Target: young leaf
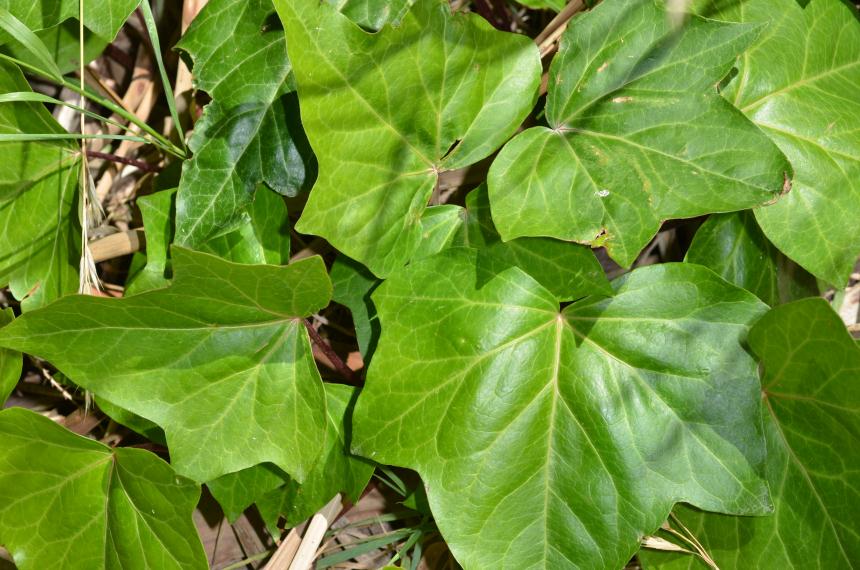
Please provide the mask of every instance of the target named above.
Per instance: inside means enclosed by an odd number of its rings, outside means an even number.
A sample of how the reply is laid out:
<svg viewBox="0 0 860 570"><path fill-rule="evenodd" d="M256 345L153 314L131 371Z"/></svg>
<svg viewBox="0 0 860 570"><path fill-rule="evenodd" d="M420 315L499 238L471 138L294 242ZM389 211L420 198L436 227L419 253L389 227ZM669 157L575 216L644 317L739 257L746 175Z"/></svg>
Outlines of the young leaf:
<svg viewBox="0 0 860 570"><path fill-rule="evenodd" d="M126 285L126 295L132 295L150 290L164 287L169 284L168 273L168 263L169 247L173 240L174 230L173 220L175 215L175 201L176 189L169 189L160 191L150 195L138 197L137 202L143 220L146 243L146 263L139 271L131 276Z"/></svg>
<svg viewBox="0 0 860 570"><path fill-rule="evenodd" d="M769 305L773 306L805 297L817 296L819 292L815 278L780 252L763 234L750 211L728 214L714 214L698 229L684 261L706 266L728 281L752 292Z"/></svg>
<svg viewBox="0 0 860 570"><path fill-rule="evenodd" d="M823 299L807 299L775 308L757 323L750 332L749 343L764 365L764 396L762 404L768 453L767 473L774 504L774 515L760 518L734 517L702 513L688 508L678 509L677 513L722 569L773 568L851 568L860 558L860 539L856 531L857 514L860 509L860 485L856 476L860 468L860 457L856 452L860 444L860 348L846 331L842 322ZM650 568L705 568L694 559L645 553Z"/></svg>
<svg viewBox="0 0 860 570"><path fill-rule="evenodd" d="M418 0L397 27L386 27L376 34L367 34L328 5L317 0L274 1L287 33L289 52L298 85L303 124L320 163L320 175L296 229L324 237L345 254L365 264L375 275L384 276L409 261L422 238L421 215L436 183L439 171L465 167L489 155L514 131L532 107L539 83L540 63L535 45L527 38L497 31L475 14L451 14L449 5L433 0Z"/></svg>
<svg viewBox="0 0 860 570"><path fill-rule="evenodd" d="M497 233L491 217L489 199L486 186L482 185L468 194L466 198L466 208L449 205L428 208L422 220L424 231L424 239L415 255L415 259L432 255L447 247L460 246L474 248L480 250L479 262L492 272L500 272L508 266L517 266L554 294L559 301L570 301L591 294L611 294L612 290L600 264L590 249L586 247L550 238L521 238L503 242Z"/></svg>
<svg viewBox="0 0 860 570"><path fill-rule="evenodd" d="M22 367L22 356L19 352L7 349L0 349L0 409L15 387L21 375ZM7 308L0 311L0 325L5 326L14 320L14 314L11 308Z"/></svg>
<svg viewBox="0 0 860 570"><path fill-rule="evenodd" d="M147 451L127 448L112 449L100 443L72 433L43 416L21 408L11 408L0 412L0 542L6 547L21 570L106 568L206 569L208 564L191 516L201 492L196 484L175 474L168 464Z"/></svg>
<svg viewBox="0 0 860 570"><path fill-rule="evenodd" d="M74 144L64 140L50 141L0 142L0 238L0 283L9 285L13 295L21 301L24 311L36 308L78 289L79 235L75 210L80 160ZM61 134L65 133L41 103L20 101L0 104L0 135ZM25 92L31 89L20 70L13 65L0 61L0 93Z"/></svg>
<svg viewBox="0 0 860 570"><path fill-rule="evenodd" d="M285 267L237 265L207 254L173 248L173 286L120 299L79 296L66 297L44 309L26 314L0 330L0 345L46 358L78 384L115 404L152 421L164 429L174 465L179 473L202 482L263 462L272 462L302 482L322 451L325 434L325 396L302 319L328 304L332 289L322 259L315 257Z"/></svg>
<svg viewBox="0 0 860 570"><path fill-rule="evenodd" d="M176 219L177 243L196 248L209 239L233 229L241 222L244 209L252 200L258 184L263 183L281 194L294 195L313 179L314 160L299 121L298 107L282 30L268 22L267 17L273 14L272 0L213 0L201 11L177 47L188 53L194 61L195 88L205 91L212 97L188 144L194 153L193 158L185 162L177 196Z"/></svg>
<svg viewBox="0 0 860 570"><path fill-rule="evenodd" d="M488 180L494 220L503 240L524 236L547 236L604 246L619 264L629 266L666 219L689 217L711 212L739 210L775 199L792 169L775 145L716 92L716 84L725 76L737 56L756 38L763 26L720 23L693 16L682 28L675 30L661 2L650 0L605 0L593 10L571 21L550 70L546 115L550 127L535 127L524 131L507 144L492 165Z"/></svg>
<svg viewBox="0 0 860 570"><path fill-rule="evenodd" d="M803 9L795 0L752 0L739 5L722 3L722 11L707 11L707 16L725 19L768 23L768 32L740 60L738 77L728 86L725 95L776 142L795 167L795 176L790 193L772 206L756 210L756 217L766 235L779 249L817 276L835 285L845 284L860 251L860 234L854 227L860 204L860 89L860 24L850 8L838 0L813 0Z"/></svg>
<svg viewBox="0 0 860 570"><path fill-rule="evenodd" d="M764 462L756 365L741 345L750 324L767 309L754 295L730 285L702 266L671 264L641 268L613 282L614 297L589 297L560 311L556 297L516 267L494 275L482 271L475 250L454 249L413 264L385 281L374 294L383 332L355 413L354 451L375 460L416 469L426 483L430 505L441 531L464 568L620 568L636 550L641 537L656 530L677 500L724 512L759 514L769 511L767 489L759 474Z"/></svg>

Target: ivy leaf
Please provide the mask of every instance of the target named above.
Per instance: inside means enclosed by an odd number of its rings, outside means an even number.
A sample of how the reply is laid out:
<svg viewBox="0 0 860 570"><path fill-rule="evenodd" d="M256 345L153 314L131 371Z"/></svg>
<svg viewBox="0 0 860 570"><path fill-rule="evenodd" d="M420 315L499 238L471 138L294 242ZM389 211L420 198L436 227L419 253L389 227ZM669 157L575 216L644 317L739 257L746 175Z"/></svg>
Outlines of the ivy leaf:
<svg viewBox="0 0 860 570"><path fill-rule="evenodd" d="M296 230L323 236L343 253L367 266L375 275L384 276L409 261L422 238L421 216L441 171L465 167L489 155L513 132L533 106L541 68L536 47L528 38L494 30L486 21L473 14L451 14L449 6L436 0L419 0L396 27L386 27L376 34L367 34L329 6L315 0L275 1L287 34L289 52L298 85L303 124L320 163L320 173Z"/></svg>
<svg viewBox="0 0 860 570"><path fill-rule="evenodd" d="M283 488L268 493L256 503L262 517L272 526L282 514L289 525L294 526L309 518L335 495L341 491L353 503L357 502L372 476L375 467L373 463L349 454L350 427L353 410L358 391L355 387L326 383L325 387L328 414L326 446L321 459L303 484L291 479Z"/></svg>
<svg viewBox="0 0 860 570"><path fill-rule="evenodd" d="M860 468L860 458L855 451L860 444L860 399L858 389L860 374L860 350L840 319L823 299L806 299L775 308L759 321L750 332L749 343L764 365L764 396L762 405L768 453L767 474L774 503L774 515L760 518L733 517L701 513L687 507L676 512L722 568L851 568L860 558L860 539L856 531L857 512L860 507L860 488L856 475ZM646 560L661 568L704 568L696 559L672 557L646 553Z"/></svg>
<svg viewBox="0 0 860 570"><path fill-rule="evenodd" d="M37 142L0 142L0 218L0 283L8 284L15 298L21 300L23 311L31 310L78 289L79 235L75 210L80 160L76 147L67 141L41 141ZM65 133L42 104L33 102L0 103L0 134L42 134ZM31 91L18 67L0 61L0 93Z"/></svg>
<svg viewBox="0 0 860 570"><path fill-rule="evenodd" d="M246 264L286 265L289 261L290 251L289 220L286 205L279 195L265 188L259 188L252 201L243 211L243 220L235 230L210 239L199 246L199 250L216 255L230 261ZM169 268L168 249L174 234L173 220L175 212L176 189L169 189L138 199L144 223L147 243L146 265L131 280L127 288L128 295L166 286L169 282Z"/></svg>
<svg viewBox="0 0 860 570"><path fill-rule="evenodd" d="M212 481L205 483L221 507L228 521L233 522L248 508L267 492L282 486L289 476L272 464L264 463L237 472L225 474Z"/></svg>
<svg viewBox="0 0 860 570"><path fill-rule="evenodd" d="M381 29L387 23L392 23L396 25L415 0L330 0L330 4L336 7L338 11L363 28L374 31Z"/></svg>
<svg viewBox="0 0 860 570"><path fill-rule="evenodd" d="M505 146L491 167L488 180L494 221L504 241L521 236L547 236L607 247L609 254L622 265L629 266L666 219L690 217L712 212L741 210L776 198L792 168L773 143L717 93L715 85L726 75L735 59L760 33L762 25L720 23L693 16L680 30L675 30L661 2L650 0L609 0L571 21L550 70L546 112L549 127L534 127L521 133Z"/></svg>
<svg viewBox="0 0 860 570"><path fill-rule="evenodd" d="M73 434L47 418L22 408L11 408L0 412L0 543L4 544L21 570L142 567L168 569L204 569L209 566L191 517L200 493L196 484L175 474L170 466L150 452L127 448L112 449L98 442Z"/></svg>
<svg viewBox="0 0 860 570"><path fill-rule="evenodd" d="M70 19L76 19L79 15L79 0L0 0L0 8L7 10L23 23L31 30L37 31L55 27ZM112 41L121 27L141 0L87 0L84 16L84 25L106 43ZM0 44L5 43L9 38L4 31L0 30Z"/></svg>
<svg viewBox="0 0 860 570"><path fill-rule="evenodd" d="M491 272L499 272L510 266L517 266L554 294L559 301L570 301L591 294L611 294L612 290L600 264L588 247L549 238L521 238L502 243L491 218L489 199L486 186L482 185L468 194L466 198L466 208L450 205L439 206L428 208L423 219L424 237L415 258L428 257L448 247L461 246L480 250L479 264L483 264Z"/></svg>
<svg viewBox="0 0 860 570"><path fill-rule="evenodd" d="M349 309L351 313L359 349L365 361L369 362L377 343L380 331L376 311L371 298L371 294L381 281L361 264L343 255L339 255L332 266L330 276L333 286L333 300Z"/></svg>
<svg viewBox="0 0 860 570"><path fill-rule="evenodd" d="M0 349L0 409L17 384L22 372L22 355L16 351L5 349ZM14 314L12 308L7 308L0 311L0 326L5 326L14 320Z"/></svg>
<svg viewBox="0 0 860 570"><path fill-rule="evenodd" d="M146 241L146 263L139 271L130 277L126 285L126 295L132 295L154 289L165 287L169 284L168 273L168 263L169 247L173 240L174 230L173 220L175 215L175 201L176 189L167 189L150 195L139 197L136 201L142 216Z"/></svg>
<svg viewBox="0 0 860 570"><path fill-rule="evenodd" d="M259 512L270 528L276 528L280 516L285 516L288 525L296 525L309 518L336 494L342 492L353 502L358 501L375 468L372 463L348 453L347 432L357 391L353 387L325 383L328 416L326 446L321 458L307 478L306 482L301 484L271 465L265 464L223 476L207 484L229 519L235 519L252 504L256 502Z"/></svg>
<svg viewBox="0 0 860 570"><path fill-rule="evenodd" d="M614 297L587 297L560 310L556 297L516 267L492 276L481 269L475 250L454 249L413 264L385 281L374 294L383 332L355 413L354 452L378 461L416 469L426 483L430 505L441 531L464 568L619 568L631 558L642 536L656 530L677 500L724 512L759 514L769 511L767 489L760 476L764 461L756 364L741 346L750 324L767 309L755 296L727 283L705 268L689 264L667 264L639 269L613 282Z"/></svg>
<svg viewBox="0 0 860 570"><path fill-rule="evenodd" d="M860 208L860 98L860 24L849 7L836 0L812 0L805 9L793 0L766 1L752 0L743 4L743 10L731 4L719 12L708 12L709 16L726 19L768 23L768 33L739 61L739 77L729 85L725 95L776 142L795 167L796 173L790 193L774 205L756 211L756 217L766 235L779 249L817 276L832 284L841 285L846 282L860 251L860 234L854 230L855 214Z"/></svg>
<svg viewBox="0 0 860 570"><path fill-rule="evenodd" d="M323 389L301 318L327 306L332 289L322 261L318 256L285 267L237 265L207 254L173 247L173 286L120 299L74 296L64 298L44 309L26 314L0 330L0 345L45 358L78 384L117 405L163 427L176 471L198 481L205 481L269 460L302 482L315 463L323 446L325 430L325 405Z"/></svg>
<svg viewBox="0 0 860 570"><path fill-rule="evenodd" d="M205 91L212 97L189 142L194 156L184 164L177 199L177 244L198 248L209 239L236 228L242 220L242 211L252 202L257 184L264 183L280 194L293 196L314 178L315 163L298 117L298 107L282 30L271 22L274 9L271 0L212 0L198 15L177 47L190 55L194 63L193 72L196 88Z"/></svg>
<svg viewBox="0 0 860 570"><path fill-rule="evenodd" d="M706 266L728 281L752 292L769 305L773 306L805 297L817 296L819 292L815 278L785 256L765 237L750 211L712 215L697 231L684 261Z"/></svg>

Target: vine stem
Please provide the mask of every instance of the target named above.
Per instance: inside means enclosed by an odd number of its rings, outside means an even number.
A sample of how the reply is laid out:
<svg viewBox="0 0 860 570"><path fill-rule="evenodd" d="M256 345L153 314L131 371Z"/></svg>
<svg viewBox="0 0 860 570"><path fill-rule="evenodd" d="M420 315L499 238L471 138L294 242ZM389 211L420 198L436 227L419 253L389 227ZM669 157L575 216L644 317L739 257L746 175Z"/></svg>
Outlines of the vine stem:
<svg viewBox="0 0 860 570"><path fill-rule="evenodd" d="M566 28L570 19L576 14L586 7L584 0L570 0L567 4L549 23L534 40L539 47L542 57L551 51L551 47L559 38Z"/></svg>
<svg viewBox="0 0 860 570"><path fill-rule="evenodd" d="M101 159L110 161L135 167L144 172L159 172L162 170L159 166L148 163L144 161L128 157L120 156L114 154L97 151L87 150L86 152L88 157Z"/></svg>
<svg viewBox="0 0 860 570"><path fill-rule="evenodd" d="M307 318L302 320L314 344L317 345L339 373L351 384L356 385L357 379L355 374L343 361L336 353L332 347L322 338L312 324Z"/></svg>

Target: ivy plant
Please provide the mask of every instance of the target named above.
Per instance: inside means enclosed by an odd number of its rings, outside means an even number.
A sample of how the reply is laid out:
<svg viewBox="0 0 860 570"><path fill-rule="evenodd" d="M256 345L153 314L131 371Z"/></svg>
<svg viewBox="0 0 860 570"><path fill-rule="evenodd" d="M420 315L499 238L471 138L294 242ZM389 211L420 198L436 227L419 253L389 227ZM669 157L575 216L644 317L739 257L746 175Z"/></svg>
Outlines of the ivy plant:
<svg viewBox="0 0 860 570"><path fill-rule="evenodd" d="M838 0L604 0L597 2L479 0L210 0L182 33L162 1L0 2L0 321L0 499L0 544L20 569L206 568L209 564L192 517L204 484L230 523L254 508L273 537L306 522L335 497L359 504L375 473L419 522L354 550L394 545L386 567L417 568L428 536L438 533L464 569L621 569L633 559L644 568L853 568L860 560L860 401L860 347L838 314L860 254L860 20L856 7ZM145 167L134 189L134 219L146 240L97 270L119 295L91 294L95 157ZM153 77L161 77L160 114L141 119L105 88L72 72L129 40L154 51ZM25 396L40 378L139 442L112 441L106 432L78 435ZM180 58L192 70L193 102L180 107L167 74ZM317 569L349 561L349 548L317 559ZM61 112L82 114L83 133L57 120Z"/></svg>

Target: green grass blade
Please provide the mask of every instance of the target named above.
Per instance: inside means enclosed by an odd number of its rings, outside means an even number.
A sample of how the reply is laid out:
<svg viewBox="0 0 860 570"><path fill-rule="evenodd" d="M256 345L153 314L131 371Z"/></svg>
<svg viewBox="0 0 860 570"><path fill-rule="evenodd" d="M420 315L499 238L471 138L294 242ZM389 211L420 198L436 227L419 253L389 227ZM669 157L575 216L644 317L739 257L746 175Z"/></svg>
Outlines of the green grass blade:
<svg viewBox="0 0 860 570"><path fill-rule="evenodd" d="M0 27L12 36L38 60L50 77L57 80L61 80L63 74L53 59L47 47L41 39L23 23L8 11L4 8L0 8Z"/></svg>
<svg viewBox="0 0 860 570"><path fill-rule="evenodd" d="M163 62L156 24L148 0L143 0L140 4L140 6L151 42L161 78L170 113L179 136L182 145L185 146L185 136L180 122L173 91Z"/></svg>

